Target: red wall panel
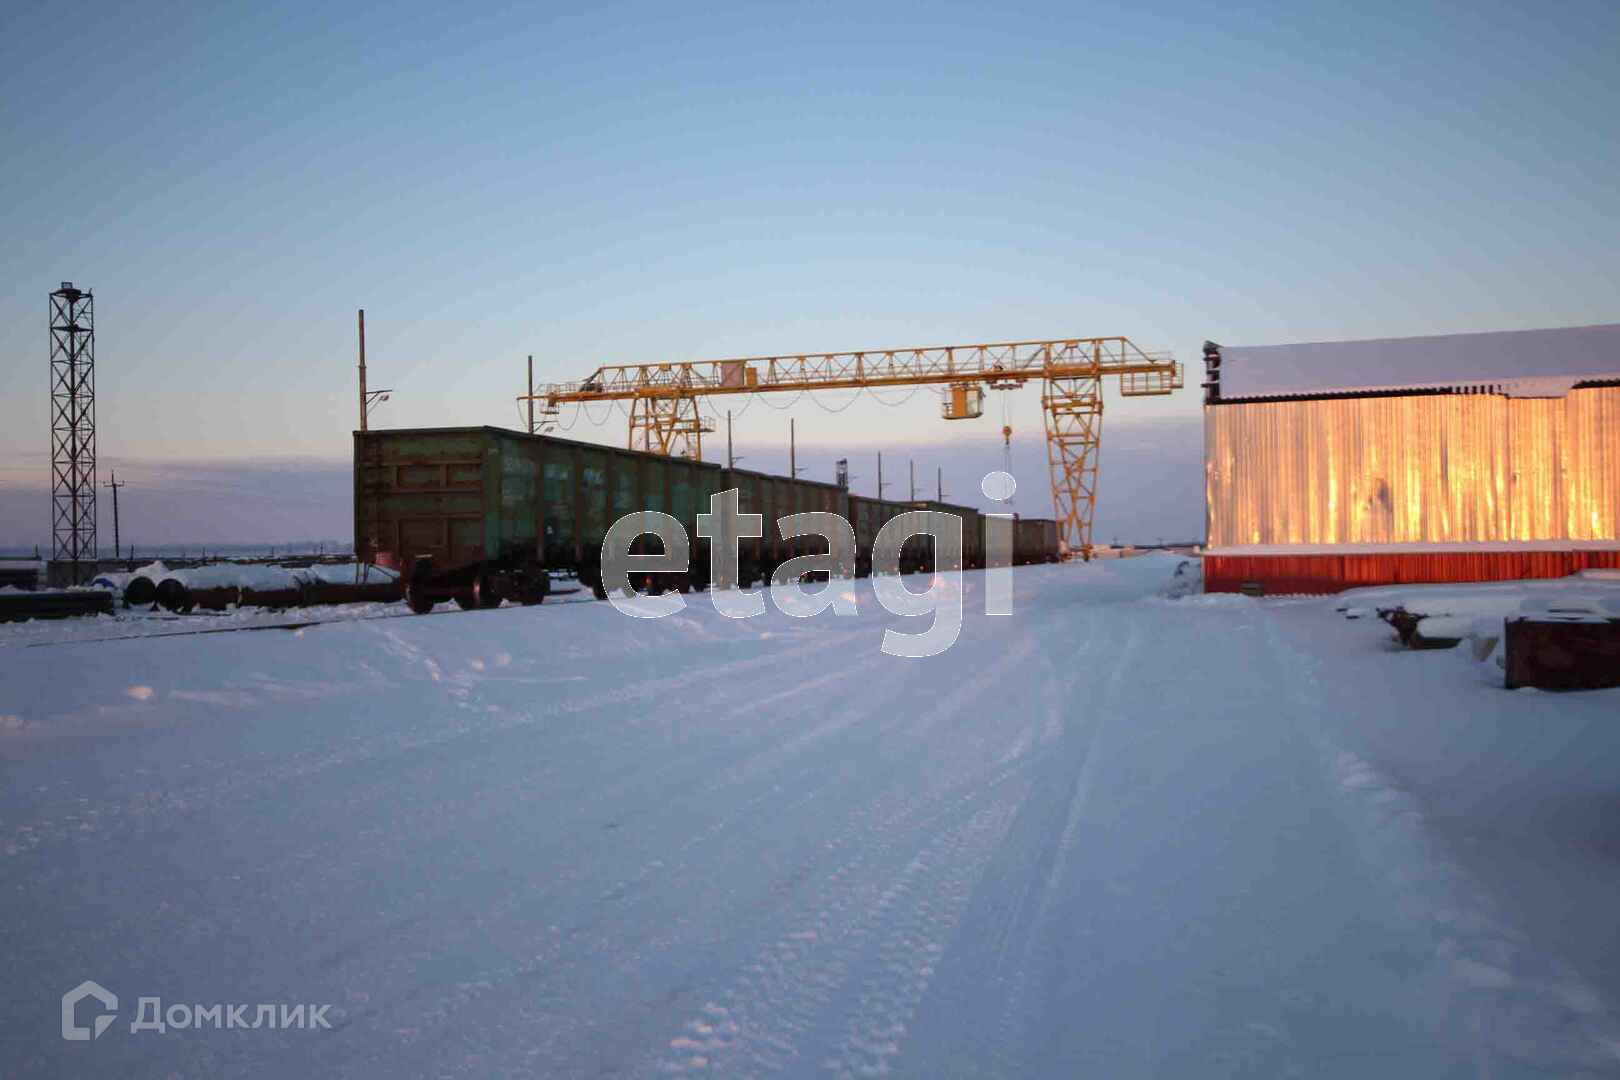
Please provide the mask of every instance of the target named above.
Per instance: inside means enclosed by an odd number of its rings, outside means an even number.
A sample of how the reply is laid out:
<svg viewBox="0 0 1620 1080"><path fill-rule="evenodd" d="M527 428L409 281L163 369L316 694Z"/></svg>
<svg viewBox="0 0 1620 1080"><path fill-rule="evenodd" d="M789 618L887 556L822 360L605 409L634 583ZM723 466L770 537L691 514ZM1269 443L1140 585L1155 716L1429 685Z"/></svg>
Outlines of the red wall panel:
<svg viewBox="0 0 1620 1080"><path fill-rule="evenodd" d="M1207 555L1203 560L1205 592L1239 592L1246 583L1258 583L1268 595L1296 593L1325 594L1356 587L1396 584L1486 581L1563 577L1583 569L1603 568L1620 569L1620 550L1551 551L1403 552L1356 554L1270 555Z"/></svg>

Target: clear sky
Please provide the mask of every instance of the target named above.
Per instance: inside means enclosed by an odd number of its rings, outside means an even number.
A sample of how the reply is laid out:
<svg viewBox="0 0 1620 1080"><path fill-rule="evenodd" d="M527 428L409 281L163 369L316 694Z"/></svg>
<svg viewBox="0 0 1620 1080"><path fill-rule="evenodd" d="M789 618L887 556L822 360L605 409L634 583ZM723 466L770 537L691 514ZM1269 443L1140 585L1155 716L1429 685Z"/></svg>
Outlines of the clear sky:
<svg viewBox="0 0 1620 1080"><path fill-rule="evenodd" d="M23 5L0 6L0 451L10 465L0 484L44 465L48 434L46 294L64 279L96 289L102 459L185 461L347 455L353 419L354 310L366 307L373 383L397 392L376 414L379 425L512 424L528 352L541 379L579 377L599 363L1119 333L1193 363L1204 338L1248 344L1620 321L1620 4L1555 4L1052 4L594 5ZM927 392L896 409L865 401L834 415L804 401L794 411L804 444L903 446L952 436ZM1192 386L1176 399L1112 403L1110 425L1198 412ZM780 441L786 418L756 403L737 425L741 440ZM1008 406L1021 437L1041 427L1031 388ZM618 419L575 433L620 442Z"/></svg>

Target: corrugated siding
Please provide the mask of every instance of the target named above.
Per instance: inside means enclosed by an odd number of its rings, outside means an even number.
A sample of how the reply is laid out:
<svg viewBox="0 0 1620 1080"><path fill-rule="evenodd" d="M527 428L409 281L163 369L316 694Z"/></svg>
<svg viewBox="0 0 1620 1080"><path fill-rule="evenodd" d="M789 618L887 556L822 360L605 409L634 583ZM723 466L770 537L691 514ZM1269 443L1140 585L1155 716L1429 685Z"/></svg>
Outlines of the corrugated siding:
<svg viewBox="0 0 1620 1080"><path fill-rule="evenodd" d="M1431 395L1220 405L1205 408L1207 543L1212 549L1250 545L1620 540L1620 387L1573 390L1563 398L1523 399L1484 394Z"/></svg>

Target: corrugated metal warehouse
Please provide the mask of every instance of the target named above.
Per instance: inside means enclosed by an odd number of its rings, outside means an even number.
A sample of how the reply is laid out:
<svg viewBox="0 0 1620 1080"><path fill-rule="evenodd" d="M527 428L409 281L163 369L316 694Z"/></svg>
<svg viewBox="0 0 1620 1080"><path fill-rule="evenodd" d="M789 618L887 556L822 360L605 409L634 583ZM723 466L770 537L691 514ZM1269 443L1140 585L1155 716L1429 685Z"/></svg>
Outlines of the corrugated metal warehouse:
<svg viewBox="0 0 1620 1080"><path fill-rule="evenodd" d="M1620 567L1620 324L1573 328L1256 347L1205 346L1206 590L1323 593L1361 585L1562 576L1583 568Z"/></svg>

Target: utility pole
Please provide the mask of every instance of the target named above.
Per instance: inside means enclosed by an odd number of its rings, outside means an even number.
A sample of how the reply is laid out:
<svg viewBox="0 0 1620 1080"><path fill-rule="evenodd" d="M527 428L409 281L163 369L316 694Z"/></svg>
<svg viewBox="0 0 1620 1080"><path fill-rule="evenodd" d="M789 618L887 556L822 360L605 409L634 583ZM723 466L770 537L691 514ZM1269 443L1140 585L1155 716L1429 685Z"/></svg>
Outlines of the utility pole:
<svg viewBox="0 0 1620 1080"><path fill-rule="evenodd" d="M358 366L359 388L359 425L361 432L368 429L367 418L369 402L368 398L366 368L364 310L359 308L357 317L358 331Z"/></svg>
<svg viewBox="0 0 1620 1080"><path fill-rule="evenodd" d="M916 502L915 471L914 460L908 460L909 474L909 501Z"/></svg>
<svg viewBox="0 0 1620 1080"><path fill-rule="evenodd" d="M726 416L727 428L727 470L734 469L735 464L735 460L733 452L733 434L732 423L733 415L731 410L727 410Z"/></svg>
<svg viewBox="0 0 1620 1080"><path fill-rule="evenodd" d="M115 559L121 558L121 545L119 515L118 489L123 486L127 486L127 482L120 482L116 480L116 472L113 471L111 481L103 485L112 490L113 501L115 543Z"/></svg>
<svg viewBox="0 0 1620 1080"><path fill-rule="evenodd" d="M881 502L883 495L884 483L882 477L882 462L881 451L877 455L877 497Z"/></svg>
<svg viewBox="0 0 1620 1080"><path fill-rule="evenodd" d="M528 433L532 435L535 433L534 398L533 358L531 353L528 357L528 386L527 419Z"/></svg>
<svg viewBox="0 0 1620 1080"><path fill-rule="evenodd" d="M368 413L375 403L387 400L391 390L387 389L369 391L367 385L364 310L359 308L357 316L358 336L359 414L359 429L363 432L368 430Z"/></svg>
<svg viewBox="0 0 1620 1080"><path fill-rule="evenodd" d="M790 477L794 479L798 477L800 471L796 465L796 430L795 426L796 422L793 418L790 418Z"/></svg>
<svg viewBox="0 0 1620 1080"><path fill-rule="evenodd" d="M944 503L942 472L942 467L938 467L937 472L937 501Z"/></svg>

